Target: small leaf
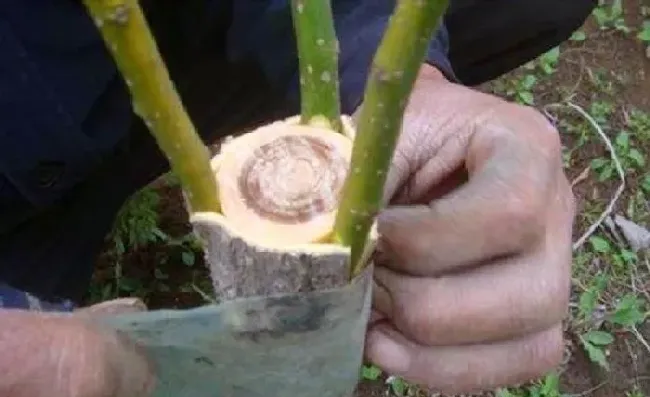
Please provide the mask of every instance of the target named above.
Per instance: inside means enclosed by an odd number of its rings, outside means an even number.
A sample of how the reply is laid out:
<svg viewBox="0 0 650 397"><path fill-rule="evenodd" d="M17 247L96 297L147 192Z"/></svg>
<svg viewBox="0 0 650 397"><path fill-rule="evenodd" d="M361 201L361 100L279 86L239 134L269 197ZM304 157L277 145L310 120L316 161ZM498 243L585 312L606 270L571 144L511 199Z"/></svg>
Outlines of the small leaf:
<svg viewBox="0 0 650 397"><path fill-rule="evenodd" d="M592 236L589 240L590 243L592 247L596 252L603 253L607 253L611 252L611 247L608 241L601 237L597 236Z"/></svg>
<svg viewBox="0 0 650 397"><path fill-rule="evenodd" d="M574 41L581 42L585 40L586 40L586 35L584 31L579 30L579 31L574 32L571 37L571 40Z"/></svg>
<svg viewBox="0 0 650 397"><path fill-rule="evenodd" d="M600 171L598 181L603 182L612 178L614 171L614 167L609 164L606 167Z"/></svg>
<svg viewBox="0 0 650 397"><path fill-rule="evenodd" d="M643 167L645 164L645 160L644 156L638 149L634 148L632 148L628 153L628 157L639 167Z"/></svg>
<svg viewBox="0 0 650 397"><path fill-rule="evenodd" d="M518 95L520 99L524 104L529 105L533 105L534 103L534 97L532 93L531 92L523 91L518 94Z"/></svg>
<svg viewBox="0 0 650 397"><path fill-rule="evenodd" d="M191 266L194 265L195 261L195 256L193 252L189 251L183 251L181 255L181 259L183 263L187 266Z"/></svg>
<svg viewBox="0 0 650 397"><path fill-rule="evenodd" d="M645 42L650 42L650 21L644 21L643 25L642 30L638 33L637 38Z"/></svg>
<svg viewBox="0 0 650 397"><path fill-rule="evenodd" d="M650 193L650 174L649 174L644 177L644 178L641 186L644 191Z"/></svg>
<svg viewBox="0 0 650 397"><path fill-rule="evenodd" d="M596 158L591 161L591 168L595 170L597 170L608 164L608 160L603 158Z"/></svg>
<svg viewBox="0 0 650 397"><path fill-rule="evenodd" d="M604 346L613 343L614 337L610 334L604 331L592 330L583 335L583 338L590 343L597 346Z"/></svg>
<svg viewBox="0 0 650 397"><path fill-rule="evenodd" d="M600 366L605 370L609 370L609 365L606 358L605 354L601 348L596 346L581 338L582 344L590 360Z"/></svg>
<svg viewBox="0 0 650 397"><path fill-rule="evenodd" d="M629 147L629 143L630 139L629 133L625 132L620 132L617 136L615 140L617 146L618 146L625 149Z"/></svg>
<svg viewBox="0 0 650 397"><path fill-rule="evenodd" d="M367 380L377 380L381 374L381 370L377 367L372 365L366 366L365 364L362 368L362 377Z"/></svg>
<svg viewBox="0 0 650 397"><path fill-rule="evenodd" d="M405 396L406 391L407 387L406 383L403 379L396 377L390 381L391 388L393 392L396 396L401 397Z"/></svg>
<svg viewBox="0 0 650 397"><path fill-rule="evenodd" d="M579 300L579 309L581 316L586 319L591 318L592 314L595 309L598 298L598 292L594 288L590 288L581 294Z"/></svg>
<svg viewBox="0 0 650 397"><path fill-rule="evenodd" d="M528 90L529 90L534 87L537 82L537 77L531 74L526 74L528 75L525 75L521 83L524 88Z"/></svg>
<svg viewBox="0 0 650 397"><path fill-rule="evenodd" d="M631 294L628 294L621 299L616 306L614 313L611 317L610 321L615 324L625 327L631 327L643 322L645 317L641 308L641 302L637 297Z"/></svg>
<svg viewBox="0 0 650 397"><path fill-rule="evenodd" d="M541 394L546 397L559 397L559 376L555 373L551 373L545 377L544 382L541 389Z"/></svg>

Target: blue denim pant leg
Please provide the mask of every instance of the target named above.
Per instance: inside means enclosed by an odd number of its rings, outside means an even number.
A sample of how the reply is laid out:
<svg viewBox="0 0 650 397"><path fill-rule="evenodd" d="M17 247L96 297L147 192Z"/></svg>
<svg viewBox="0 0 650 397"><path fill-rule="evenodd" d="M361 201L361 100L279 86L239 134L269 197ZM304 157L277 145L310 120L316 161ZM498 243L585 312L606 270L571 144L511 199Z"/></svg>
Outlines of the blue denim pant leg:
<svg viewBox="0 0 650 397"><path fill-rule="evenodd" d="M168 170L169 165L146 127L139 118L133 115L133 121L126 137L91 171L90 175L67 192L56 203L31 214L27 220L0 234L0 282L40 297L46 302L67 299L81 305L90 283L96 261L119 210L131 195ZM197 27L196 9L187 8L184 2L152 10L151 21L165 59L185 105L199 133L207 144L226 136L244 130L269 119L288 115L281 94L273 90L258 64L249 61L231 62L225 55L226 44L225 31L228 24L215 19L202 20ZM3 286L5 306L29 306L30 295L25 295ZM6 212L22 211L20 205L2 209ZM176 11L187 13L185 20L176 18ZM90 113L101 113L103 109L96 109ZM199 4L204 0L195 0L191 4ZM216 15L230 15L218 11ZM99 134L106 129L98 127Z"/></svg>
<svg viewBox="0 0 650 397"><path fill-rule="evenodd" d="M14 288L4 283L0 283L0 309L19 309L32 311L49 312L69 312L73 311L75 307L74 303L68 300L64 300L57 302L51 302L43 300L31 294Z"/></svg>

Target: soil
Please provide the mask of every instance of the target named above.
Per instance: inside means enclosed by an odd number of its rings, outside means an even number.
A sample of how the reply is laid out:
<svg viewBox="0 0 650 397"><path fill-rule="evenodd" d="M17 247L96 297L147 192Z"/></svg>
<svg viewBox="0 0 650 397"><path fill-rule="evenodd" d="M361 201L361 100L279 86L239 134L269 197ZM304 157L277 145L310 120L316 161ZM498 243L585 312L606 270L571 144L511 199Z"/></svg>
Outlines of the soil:
<svg viewBox="0 0 650 397"><path fill-rule="evenodd" d="M615 101L617 106L626 108L635 107L650 113L650 64L644 46L638 41L615 32L601 31L590 20L584 29L590 37L584 42L568 42L562 46L562 52L557 72L535 89L536 106L557 102L567 95L567 90L574 95L573 101L586 107L599 95L599 91L589 82L589 71L602 70L617 81ZM122 259L123 278L139 281L137 288L145 288L149 308L186 308L202 304L206 301L198 291L208 291L210 287L202 256L198 255L192 266L182 265L181 256L185 249L160 243L128 251ZM572 335L567 332L567 361L561 377L562 392L574 395L602 397L623 397L635 384L645 395L650 396L650 355L633 335L622 335L609 351L610 372L606 373L596 368L585 356ZM178 188L159 184L158 189L162 199L159 207L161 228L166 234L181 238L189 232L187 217ZM616 188L616 179L611 183L598 182L592 177L588 177L574 187L578 200L578 211L583 210L585 201L601 198L606 201ZM607 156L602 146L597 142L581 147L567 171L570 180L576 179L596 156ZM95 277L95 285L111 284L114 277L114 257L106 252L101 258ZM358 386L357 397L373 397L386 396L388 390L384 382L363 382ZM626 6L629 13L627 20L629 26L640 25L638 14L639 0L626 0ZM583 234L588 225L583 217L579 216L575 233L576 238ZM575 143L571 136L563 135L565 147L572 147ZM650 340L650 324L638 330ZM650 141L642 148L645 153L650 153ZM625 120L617 119L616 124L621 127ZM119 293L127 296L130 292L126 290ZM492 89L489 84L481 89ZM562 114L569 120L573 116ZM634 184L634 174L629 183Z"/></svg>

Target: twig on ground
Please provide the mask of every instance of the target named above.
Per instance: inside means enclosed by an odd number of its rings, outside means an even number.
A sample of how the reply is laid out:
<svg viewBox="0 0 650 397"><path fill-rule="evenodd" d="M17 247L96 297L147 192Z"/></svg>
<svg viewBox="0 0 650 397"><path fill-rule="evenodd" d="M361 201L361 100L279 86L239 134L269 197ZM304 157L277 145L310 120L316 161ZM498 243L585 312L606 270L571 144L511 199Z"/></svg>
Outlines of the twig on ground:
<svg viewBox="0 0 650 397"><path fill-rule="evenodd" d="M647 351L649 354L650 352L650 345L648 342L638 330L635 326L630 326L630 331L634 334L637 339L644 347Z"/></svg>
<svg viewBox="0 0 650 397"><path fill-rule="evenodd" d="M568 394L567 397L583 397L591 394L605 386L610 382L608 381L603 381L595 386L582 392L575 394Z"/></svg>
<svg viewBox="0 0 650 397"><path fill-rule="evenodd" d="M579 74L574 85L568 93L565 99L565 101L570 101L573 96L575 95L583 81L584 77L584 73L586 68L584 56L580 55L580 63Z"/></svg>
<svg viewBox="0 0 650 397"><path fill-rule="evenodd" d="M643 282L637 283L636 279L637 280L642 280L639 274L639 271L635 265L631 275L631 281L633 288L635 292L643 294L650 303L650 294L645 286ZM646 266L650 267L650 265L648 262L648 258L644 258L644 263L645 261ZM636 284L642 284L639 286Z"/></svg>
<svg viewBox="0 0 650 397"><path fill-rule="evenodd" d="M574 251L580 248L596 231L607 217L612 213L615 206L625 189L626 184L625 173L615 149L611 141L591 115L580 106L570 101L565 104L555 104L547 105L546 108L565 106L569 107L576 111L590 123L603 141L610 153L611 158L614 163L617 172L620 178L621 182L615 193L606 208L599 217L597 221L591 225L588 229L573 245Z"/></svg>
<svg viewBox="0 0 650 397"><path fill-rule="evenodd" d="M571 187L573 187L580 183L584 181L588 178L590 170L591 170L591 166L587 166L571 183Z"/></svg>
<svg viewBox="0 0 650 397"><path fill-rule="evenodd" d="M213 304L217 303L217 301L212 297L197 286L196 284L192 283L191 288L202 297L203 300L207 302Z"/></svg>
<svg viewBox="0 0 650 397"><path fill-rule="evenodd" d="M638 354L633 350L631 345L630 344L629 340L625 339L624 342L629 355L632 361L632 364L634 368L634 374L636 377L639 373L638 364ZM636 380L634 383L637 384Z"/></svg>

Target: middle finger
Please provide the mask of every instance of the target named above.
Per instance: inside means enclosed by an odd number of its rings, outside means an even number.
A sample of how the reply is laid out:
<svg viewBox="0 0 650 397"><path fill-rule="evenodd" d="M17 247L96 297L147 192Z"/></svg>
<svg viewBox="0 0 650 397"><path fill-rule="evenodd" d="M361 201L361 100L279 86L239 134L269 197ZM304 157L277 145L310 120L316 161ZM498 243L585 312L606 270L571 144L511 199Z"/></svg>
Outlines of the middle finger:
<svg viewBox="0 0 650 397"><path fill-rule="evenodd" d="M545 328L561 320L565 316L570 291L569 280L565 275L566 269L570 264L570 250L553 250L553 252L525 257L518 257L476 268L470 271L433 278L414 277L398 273L380 266L375 269L375 286L373 294L373 308L387 317L406 337L425 345L445 345L479 343L508 339ZM558 266L545 266L546 261L554 261Z"/></svg>

